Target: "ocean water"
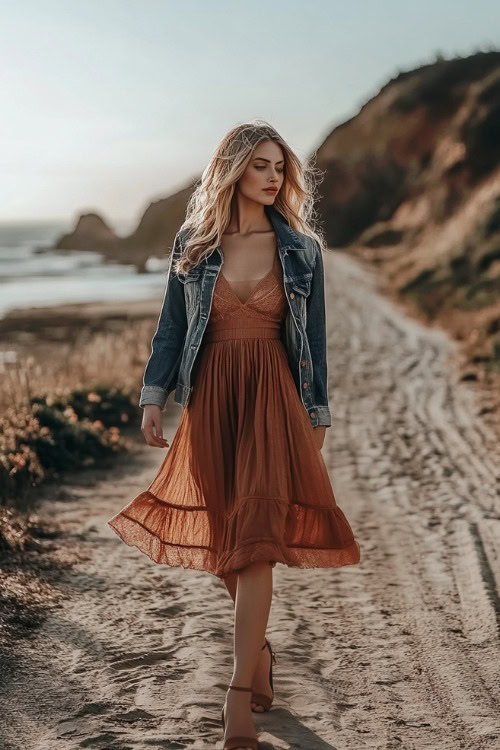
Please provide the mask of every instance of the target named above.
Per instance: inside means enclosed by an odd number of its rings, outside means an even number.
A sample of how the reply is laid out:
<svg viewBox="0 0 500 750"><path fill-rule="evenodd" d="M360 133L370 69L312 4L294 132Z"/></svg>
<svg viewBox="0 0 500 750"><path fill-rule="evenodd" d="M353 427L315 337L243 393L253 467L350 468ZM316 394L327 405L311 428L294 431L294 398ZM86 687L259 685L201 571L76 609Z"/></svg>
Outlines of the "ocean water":
<svg viewBox="0 0 500 750"><path fill-rule="evenodd" d="M147 273L137 273L135 266L115 263L106 263L101 253L81 251L55 251L47 249L64 233L70 231L72 227L63 223L45 222L15 223L0 223L0 317L4 317L8 311L15 308L40 307L57 304L100 301L161 298L164 290L166 261L149 260Z"/></svg>

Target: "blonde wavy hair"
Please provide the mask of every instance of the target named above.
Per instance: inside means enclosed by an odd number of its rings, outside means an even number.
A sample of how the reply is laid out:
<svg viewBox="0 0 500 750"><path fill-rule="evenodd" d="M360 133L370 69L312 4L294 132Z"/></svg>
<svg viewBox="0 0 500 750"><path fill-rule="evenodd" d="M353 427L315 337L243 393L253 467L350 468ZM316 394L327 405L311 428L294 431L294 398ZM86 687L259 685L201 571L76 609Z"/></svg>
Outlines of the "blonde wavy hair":
<svg viewBox="0 0 500 750"><path fill-rule="evenodd" d="M231 220L231 204L238 180L243 175L257 145L266 140L275 141L282 148L284 161L284 180L273 205L287 220L292 229L311 236L319 242L322 251L327 248L318 225L318 218L314 207L316 187L322 173L313 166L311 159L302 162L275 129L265 120L257 119L236 126L227 132L218 145L188 201L185 220L178 231L189 230L188 238L184 245L184 253L173 263L174 273L187 273L221 244L221 237Z"/></svg>

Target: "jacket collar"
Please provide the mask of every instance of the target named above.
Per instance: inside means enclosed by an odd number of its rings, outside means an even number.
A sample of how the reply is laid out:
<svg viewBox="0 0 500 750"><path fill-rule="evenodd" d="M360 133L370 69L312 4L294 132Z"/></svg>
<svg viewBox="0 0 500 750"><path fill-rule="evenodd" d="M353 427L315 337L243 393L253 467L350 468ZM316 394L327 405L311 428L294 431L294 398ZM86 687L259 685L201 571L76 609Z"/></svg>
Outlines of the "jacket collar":
<svg viewBox="0 0 500 750"><path fill-rule="evenodd" d="M279 240L279 244L282 250L302 250L306 248L298 235L292 228L284 216L272 205L265 205L264 209L273 226Z"/></svg>

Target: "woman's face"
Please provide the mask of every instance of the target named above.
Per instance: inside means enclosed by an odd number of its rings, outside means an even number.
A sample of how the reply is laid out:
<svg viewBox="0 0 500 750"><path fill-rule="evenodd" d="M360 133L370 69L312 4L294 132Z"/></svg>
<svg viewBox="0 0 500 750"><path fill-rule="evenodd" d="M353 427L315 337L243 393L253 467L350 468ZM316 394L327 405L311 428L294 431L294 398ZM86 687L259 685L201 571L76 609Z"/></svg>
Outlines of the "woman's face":
<svg viewBox="0 0 500 750"><path fill-rule="evenodd" d="M242 177L238 180L238 187L240 192L249 199L265 205L273 204L284 180L284 159L281 147L275 141L266 141L259 144L255 149ZM275 191L267 190L270 188L275 188Z"/></svg>

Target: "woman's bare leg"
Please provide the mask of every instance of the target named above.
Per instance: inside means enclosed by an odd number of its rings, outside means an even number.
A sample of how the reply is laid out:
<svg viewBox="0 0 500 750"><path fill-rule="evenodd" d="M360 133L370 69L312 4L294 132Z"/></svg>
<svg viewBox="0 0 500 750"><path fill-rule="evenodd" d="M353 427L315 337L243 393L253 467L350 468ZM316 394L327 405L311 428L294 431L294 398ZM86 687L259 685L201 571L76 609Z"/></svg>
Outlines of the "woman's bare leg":
<svg viewBox="0 0 500 750"><path fill-rule="evenodd" d="M234 664L232 677L229 683L238 686L251 686L263 643L272 601L272 567L266 562L257 562L249 565L238 572L234 622ZM255 736L250 707L250 692L228 690L226 696L226 736L239 735Z"/></svg>
<svg viewBox="0 0 500 750"><path fill-rule="evenodd" d="M261 651L254 674L252 684L254 692L266 694L270 695L269 674L271 656L268 649L264 648L265 642L265 632L261 647ZM235 602L237 589L238 573L235 572L230 574L223 579L225 585L234 603ZM260 712L265 711L262 706L251 701L251 707L253 711Z"/></svg>
<svg viewBox="0 0 500 750"><path fill-rule="evenodd" d="M238 573L234 572L224 577L223 581L234 603L236 599L237 583Z"/></svg>

